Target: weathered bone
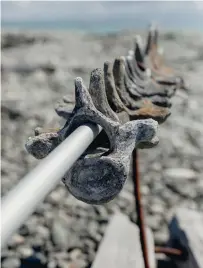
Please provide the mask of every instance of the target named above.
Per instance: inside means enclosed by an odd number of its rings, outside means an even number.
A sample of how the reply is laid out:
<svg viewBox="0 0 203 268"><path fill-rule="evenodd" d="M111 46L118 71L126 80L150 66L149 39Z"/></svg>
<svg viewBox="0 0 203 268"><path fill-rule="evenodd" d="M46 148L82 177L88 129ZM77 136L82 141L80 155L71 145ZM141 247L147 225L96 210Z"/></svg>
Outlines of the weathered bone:
<svg viewBox="0 0 203 268"><path fill-rule="evenodd" d="M144 65L145 60L140 45L140 41L137 36L135 46L135 50L129 57L116 59L112 69L110 64L106 62L104 65L104 77L101 69L96 69L92 71L90 78L89 91L84 85L81 78L75 78L75 95L76 101L74 109L70 109L69 100L64 99L64 103L57 106L56 111L58 115L63 117L67 120L63 128L58 131L44 133L43 129L35 129L35 137L29 138L26 144L27 150L34 156L39 159L45 157L79 126L90 122L101 126L103 130L80 158L64 176L63 181L71 193L78 199L91 204L100 204L112 200L122 189L128 175L131 155L134 148L150 148L158 143L158 139L156 135L157 126L157 122L163 123L170 114L169 110L153 104L157 103L161 106L165 105L169 106L169 90L166 85L173 86L173 81L169 84L165 84L165 78L159 81L160 86L151 78L149 74L139 63ZM121 124L120 116L122 113L130 117L126 120L135 120ZM151 34L151 45L148 53L151 54L150 50L153 44L152 31Z"/></svg>
<svg viewBox="0 0 203 268"><path fill-rule="evenodd" d="M61 139L58 133L56 132L51 132L49 133L45 132L47 133L42 133L34 137L29 137L25 145L26 148L28 152L36 158L39 159L41 159L45 157L54 149L61 143Z"/></svg>
<svg viewBox="0 0 203 268"><path fill-rule="evenodd" d="M119 127L117 134L115 137L115 146L109 154L103 149L103 156L100 152L98 155L95 151L91 154L87 155L81 159L79 159L64 178L63 181L73 195L80 200L92 204L100 204L112 200L122 189L127 177L129 171L130 159L132 151L139 143L152 139L155 134L156 125L154 120L151 119L147 120L138 120L129 122Z"/></svg>
<svg viewBox="0 0 203 268"><path fill-rule="evenodd" d="M147 72L143 71L137 66L136 67L132 56L129 55L125 57L122 57L124 62L126 73L128 78L133 84L138 85L143 88L146 82L144 81L149 78Z"/></svg>
<svg viewBox="0 0 203 268"><path fill-rule="evenodd" d="M154 45L157 45L157 39L153 38L155 37L155 31L156 27L155 24L151 24L149 28L147 40L146 45L145 51L145 55L148 55L150 51ZM156 44L155 42L156 40Z"/></svg>
<svg viewBox="0 0 203 268"><path fill-rule="evenodd" d="M115 59L113 66L113 75L115 83L115 86L119 96L121 100L126 107L128 107L133 101L129 96L129 95L125 89L125 83L124 79L125 75L124 76L125 72L124 66L119 58L117 59ZM140 93L138 96L141 97Z"/></svg>
<svg viewBox="0 0 203 268"><path fill-rule="evenodd" d="M69 125L71 127L72 122L78 121L77 125L85 119L81 119L83 113L87 121L88 122L93 122L101 125L109 138L110 146L110 150L108 151L102 147L98 153L98 148L95 148L87 154L82 156L74 165L64 178L63 181L73 195L80 200L93 204L99 204L110 201L119 193L123 186L127 177L129 170L130 159L132 150L140 144L151 140L155 137L157 125L153 119L132 121L122 125L108 118L99 112L101 109L101 104L97 101L98 111L95 107L92 102L89 102L89 95L88 91L83 85L81 80L76 80L76 103L83 103L75 113ZM96 81L101 89L105 90L103 85L101 72L99 69L92 72L90 81ZM102 92L99 96L105 96ZM88 103L83 101L88 99ZM93 87L90 91L94 91ZM100 103L104 103L102 99ZM106 109L105 113L109 113Z"/></svg>
<svg viewBox="0 0 203 268"><path fill-rule="evenodd" d="M159 123L163 123L170 114L170 112L168 109L160 107L155 105L148 99L142 99L134 100L134 110L132 110L126 107L122 102L116 90L111 64L109 62L105 62L104 67L104 76L105 80L106 90L107 97L112 109L116 112L126 111L128 115L129 115L131 120L147 118L152 118L158 122Z"/></svg>
<svg viewBox="0 0 203 268"><path fill-rule="evenodd" d="M152 101L153 103L158 105L158 104L163 107L169 107L172 105L171 104L168 97L154 94L153 96L144 96L132 89L132 85L127 78L127 76L125 70L125 66L124 61L122 57L119 57L121 58L117 58L114 62L113 69L113 74L115 82L115 86L119 96L121 100L125 106L131 109L136 109L136 103L135 101L145 98Z"/></svg>
<svg viewBox="0 0 203 268"><path fill-rule="evenodd" d="M93 97L93 101L81 78L75 78L75 89L76 103L71 115L68 110L67 121L64 127L56 133L43 133L33 138L29 138L26 147L31 154L37 158L41 159L51 152L61 142L79 126L85 123L90 122L101 125L108 137L109 141L109 150L105 148L91 147L73 166L64 177L63 181L71 193L78 199L91 204L99 204L110 201L119 193L123 186L128 175L131 155L133 149L139 145L147 147L149 142L156 139L157 122L151 119L145 120L139 120L128 122L122 125L117 121L115 121L100 112L102 109L105 114L116 119L116 115L105 100L105 90L101 72L97 69L91 73L90 86L90 91ZM101 102L98 102L98 97L101 97ZM99 93L100 88L104 92Z"/></svg>
<svg viewBox="0 0 203 268"><path fill-rule="evenodd" d="M129 88L131 91L131 95L133 91L135 95L139 93L143 96L152 96L157 95L166 97L170 97L174 95L175 93L176 87L169 86L168 84L160 84L156 82L153 78L154 77L149 77L146 72L141 70L138 66L137 63L135 67L135 62L137 61L130 56L126 56L128 57L123 58L125 66L125 68L131 70L128 72L126 72L126 78L131 84ZM130 72L130 77L129 75Z"/></svg>
<svg viewBox="0 0 203 268"><path fill-rule="evenodd" d="M152 118L159 122L159 123L163 123L170 114L169 110L162 108L152 104L149 99L145 99L138 96L136 101L133 94L134 100L125 91L123 83L124 71L122 68L119 58L114 64L114 70L115 78L117 78L117 88L119 93L127 96L129 102L127 106L123 104L115 88L115 86L112 71L108 67L108 63L106 66L106 70L104 67L105 77L105 87L108 88L107 93L109 102L114 111L119 112L125 112L129 115L131 120L139 119ZM64 138L59 134L63 131L58 132L53 130L48 132L47 137L45 131L40 132L44 135L38 135L41 133L38 131L34 134L39 136L33 138L34 140L30 139L26 146L29 152L35 157L40 159L44 157L54 149ZM98 107L103 114L117 121L119 120L116 115L110 108L106 99L105 92L101 89L104 87L104 83L101 78L101 72L97 68L91 76L90 85L90 92L92 93L92 97L94 101L94 105ZM65 118L66 120L71 121L71 117L73 117L74 113L67 104L59 104L56 110L57 114ZM169 103L164 104L164 99L159 96L155 96L151 98L152 102L161 106L169 106ZM38 156L38 148L45 148L43 153L40 151ZM151 147L155 145L152 143L146 147ZM117 68L115 67L115 63L118 63ZM103 138L102 133L99 138ZM91 98L89 98L89 103L91 102ZM143 144L141 147L144 148ZM66 129L66 127L62 130ZM131 109L127 108L130 107Z"/></svg>
<svg viewBox="0 0 203 268"><path fill-rule="evenodd" d="M158 45L158 30L155 25L151 25L149 30L147 44L146 42L145 53L143 48L140 36L136 36L134 50L129 50L127 55L133 58L133 64L138 75L138 76L142 78L142 76L148 74L149 77L153 77L157 83L161 85L174 87L170 92L170 96L174 95L176 89L183 89L188 90L184 82L183 78L177 75L174 70L168 67L164 66L163 59L163 53L160 52L161 48ZM163 69L157 69L157 66L161 66L165 68L165 70L163 73Z"/></svg>
<svg viewBox="0 0 203 268"><path fill-rule="evenodd" d="M109 105L106 94L104 80L103 76L102 71L101 69L96 69L94 70L93 70L90 76L90 78L89 91L93 102L96 108L102 113L106 116L110 118L115 121L119 121L118 117L114 111L113 111Z"/></svg>
<svg viewBox="0 0 203 268"><path fill-rule="evenodd" d="M68 106L66 102L61 102L57 104L55 108L55 110L58 116L62 117L67 120L69 120L71 118L72 112L73 109L69 106Z"/></svg>
<svg viewBox="0 0 203 268"><path fill-rule="evenodd" d="M142 40L141 36L137 35L136 34L135 40L135 44L133 53L135 58L136 62L143 63L144 65L144 55L145 57L143 50Z"/></svg>
<svg viewBox="0 0 203 268"><path fill-rule="evenodd" d="M105 62L104 65L104 75L106 92L107 98L111 108L117 113L124 111L124 105L119 96L115 88L115 84L112 71L112 67L110 62Z"/></svg>
<svg viewBox="0 0 203 268"><path fill-rule="evenodd" d="M145 63L142 65L145 66L151 69L152 75L159 84L173 86L177 89L183 89L187 90L186 86L185 85L184 79L176 74L176 71L171 68L166 66L164 62L163 55L162 56L160 52L159 54L158 41L158 31L157 27L153 26L151 26L148 34L148 38L145 51L146 56L145 59Z"/></svg>

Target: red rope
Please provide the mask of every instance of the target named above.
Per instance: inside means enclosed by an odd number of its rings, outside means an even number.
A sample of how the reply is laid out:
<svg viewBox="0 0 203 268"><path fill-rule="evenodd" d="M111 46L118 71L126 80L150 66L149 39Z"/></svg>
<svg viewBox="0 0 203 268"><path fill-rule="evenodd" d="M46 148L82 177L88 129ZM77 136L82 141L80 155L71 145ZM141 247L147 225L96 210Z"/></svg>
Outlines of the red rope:
<svg viewBox="0 0 203 268"><path fill-rule="evenodd" d="M144 260L145 268L150 268L149 263L148 252L147 243L146 232L144 216L144 212L142 207L141 198L140 183L138 157L136 149L133 152L133 178L134 192L136 205L136 209L138 220L138 225L140 232L140 239L143 255Z"/></svg>

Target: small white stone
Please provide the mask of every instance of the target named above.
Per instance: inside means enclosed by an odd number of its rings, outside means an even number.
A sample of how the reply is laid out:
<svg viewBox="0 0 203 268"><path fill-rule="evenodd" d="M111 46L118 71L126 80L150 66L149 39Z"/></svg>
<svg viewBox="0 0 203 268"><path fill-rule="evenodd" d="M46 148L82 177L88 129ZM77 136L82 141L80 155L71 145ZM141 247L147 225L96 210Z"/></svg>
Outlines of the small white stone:
<svg viewBox="0 0 203 268"><path fill-rule="evenodd" d="M141 186L141 191L142 195L147 196L148 195L150 191L148 186L144 185Z"/></svg>
<svg viewBox="0 0 203 268"><path fill-rule="evenodd" d="M165 209L163 205L157 203L155 204L149 205L150 209L150 212L153 214L164 214Z"/></svg>
<svg viewBox="0 0 203 268"><path fill-rule="evenodd" d="M177 180L181 180L185 181L189 180L193 180L197 179L197 174L194 170L190 169L180 168L169 168L164 171L164 176L165 178L170 180L172 179Z"/></svg>
<svg viewBox="0 0 203 268"><path fill-rule="evenodd" d="M27 258L33 255L33 249L29 247L21 247L18 249L18 253L19 252L21 257L23 258Z"/></svg>
<svg viewBox="0 0 203 268"><path fill-rule="evenodd" d="M81 249L77 248L76 248L72 250L69 254L71 260L75 260L79 259L82 255L82 253Z"/></svg>

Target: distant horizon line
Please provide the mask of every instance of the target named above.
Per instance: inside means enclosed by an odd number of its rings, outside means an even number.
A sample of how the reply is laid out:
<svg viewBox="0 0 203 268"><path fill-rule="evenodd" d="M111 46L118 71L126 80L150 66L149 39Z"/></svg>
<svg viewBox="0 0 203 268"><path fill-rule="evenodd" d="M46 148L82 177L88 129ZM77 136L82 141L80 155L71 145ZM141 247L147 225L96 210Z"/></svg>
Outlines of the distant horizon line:
<svg viewBox="0 0 203 268"><path fill-rule="evenodd" d="M101 17L77 18L67 18L39 20L11 20L9 21L5 20L1 20L1 28L11 28L42 29L47 29L52 30L59 29L80 30L101 32L109 32L122 30L143 29L149 27L150 22L154 22L162 28L160 29L169 30L186 30L184 29L202 31L203 27L201 26L203 23L203 19L198 18L197 16L195 21L194 18L188 19L188 17L174 18L172 21L170 18L164 17L157 20L150 18L147 21L146 18L140 17L134 17L116 16L110 17Z"/></svg>

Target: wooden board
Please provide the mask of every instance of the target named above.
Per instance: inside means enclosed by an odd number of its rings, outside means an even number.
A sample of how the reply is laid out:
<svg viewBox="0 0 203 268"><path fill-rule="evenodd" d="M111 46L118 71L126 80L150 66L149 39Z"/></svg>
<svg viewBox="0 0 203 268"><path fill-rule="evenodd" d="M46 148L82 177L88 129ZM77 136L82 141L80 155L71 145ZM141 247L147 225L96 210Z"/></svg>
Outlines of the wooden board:
<svg viewBox="0 0 203 268"><path fill-rule="evenodd" d="M98 250L96 257L91 268L144 268L144 264L142 254L140 242L139 231L138 227L134 224L130 222L126 215L120 214L114 215L110 221L103 239ZM155 268L156 266L154 251L154 243L153 236L150 230L147 228L148 248L149 252L150 268Z"/></svg>
<svg viewBox="0 0 203 268"><path fill-rule="evenodd" d="M171 244L174 239L178 239L178 240L186 249L188 253L188 257L186 261L175 261L178 268L203 268L203 212L198 212L198 211L185 208L178 208L175 213L175 215L172 220L169 226L170 232L170 236Z"/></svg>

